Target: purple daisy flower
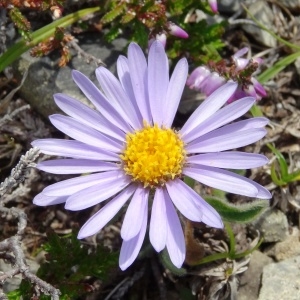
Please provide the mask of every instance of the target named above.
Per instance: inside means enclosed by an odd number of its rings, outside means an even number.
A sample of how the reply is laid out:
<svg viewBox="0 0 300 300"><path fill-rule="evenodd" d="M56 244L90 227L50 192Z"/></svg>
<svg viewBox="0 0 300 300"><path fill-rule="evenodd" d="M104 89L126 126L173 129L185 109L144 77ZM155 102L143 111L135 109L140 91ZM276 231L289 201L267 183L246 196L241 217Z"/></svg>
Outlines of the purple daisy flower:
<svg viewBox="0 0 300 300"><path fill-rule="evenodd" d="M73 79L80 89L93 104L96 110L90 108L69 96L62 94L54 95L55 102L68 116L56 114L49 117L53 125L74 140L44 139L33 141L32 146L40 148L42 153L61 156L69 158L45 161L38 164L38 169L57 174L71 174L94 173L66 180L50 185L34 198L34 203L43 206L66 203L64 208L75 211L84 209L110 199L103 207L84 224L78 235L80 239L93 235L103 228L130 199L121 230L123 242L119 260L120 267L123 271L130 266L137 257L145 236L148 220L148 201L151 200L152 209L149 227L150 242L157 252L167 249L171 260L176 267L181 267L185 258L185 242L182 228L176 209L189 220L201 222L213 227L222 228L223 224L218 212L181 180L185 174L204 184L227 192L265 199L272 197L265 188L250 180L225 169L242 169L263 166L268 160L262 155L228 150L244 146L257 141L267 133L263 127L269 122L264 118L256 118L230 123L248 111L255 101L253 97L246 97L222 108L238 87L236 83L227 83L208 97L192 115L180 131L173 130L171 126L185 85L188 72L188 65L185 57L178 62L170 79L168 61L163 45L159 42L154 42L149 51L148 64L140 47L134 43L129 44L128 57L120 56L117 62L117 71L119 80L109 71L101 66L95 71L103 92L98 89L86 76L77 71L73 71Z"/></svg>

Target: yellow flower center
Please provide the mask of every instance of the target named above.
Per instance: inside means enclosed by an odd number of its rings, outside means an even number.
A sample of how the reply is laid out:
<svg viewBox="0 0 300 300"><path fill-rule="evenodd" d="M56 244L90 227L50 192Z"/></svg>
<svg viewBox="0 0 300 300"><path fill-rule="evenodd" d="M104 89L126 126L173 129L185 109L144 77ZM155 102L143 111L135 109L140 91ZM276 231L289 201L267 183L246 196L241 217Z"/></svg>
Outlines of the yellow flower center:
<svg viewBox="0 0 300 300"><path fill-rule="evenodd" d="M126 173L131 176L133 181L138 181L143 183L144 187L152 187L164 185L166 181L181 176L183 165L184 165L186 152L184 148L184 144L176 132L170 129L159 128L156 124L152 127L145 123L145 127L144 128L133 133L128 133L126 137L126 146L121 158L123 162L123 168Z"/></svg>

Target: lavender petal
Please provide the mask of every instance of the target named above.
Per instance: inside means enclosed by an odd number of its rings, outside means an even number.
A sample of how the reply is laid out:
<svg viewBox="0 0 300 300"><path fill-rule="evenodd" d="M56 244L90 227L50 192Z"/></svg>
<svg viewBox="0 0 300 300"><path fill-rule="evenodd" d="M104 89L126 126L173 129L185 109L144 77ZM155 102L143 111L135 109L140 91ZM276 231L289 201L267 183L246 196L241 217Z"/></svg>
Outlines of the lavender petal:
<svg viewBox="0 0 300 300"><path fill-rule="evenodd" d="M193 166L184 168L183 172L185 175L190 177L208 186L225 191L227 192L250 197L257 197L258 193L258 189L253 183L252 181L245 180L245 177L239 175L235 173L225 170L215 168L206 166L198 166Z"/></svg>
<svg viewBox="0 0 300 300"><path fill-rule="evenodd" d="M78 239L82 239L93 235L100 231L118 212L133 194L136 188L137 187L133 184L126 188L119 194L111 200L102 208L89 219L81 228L78 234Z"/></svg>
<svg viewBox="0 0 300 300"><path fill-rule="evenodd" d="M96 69L96 76L107 98L112 102L114 106L118 107L118 111L122 111L122 114L121 114L128 124L129 124L135 129L140 129L142 126L142 121L143 120L139 119L133 106L127 95L123 89L120 83L117 79L110 71L102 66Z"/></svg>
<svg viewBox="0 0 300 300"><path fill-rule="evenodd" d="M66 202L65 209L76 211L88 208L108 199L109 198L115 195L122 190L131 183L131 179L127 176L114 176L113 171L108 172L100 173L106 175L101 182L80 190L70 196L69 197Z"/></svg>
<svg viewBox="0 0 300 300"><path fill-rule="evenodd" d="M55 94L54 97L56 104L67 114L82 123L101 132L121 141L124 141L125 135L123 131L122 131L116 126L111 123L98 112L92 109L73 98L69 96L62 94Z"/></svg>
<svg viewBox="0 0 300 300"><path fill-rule="evenodd" d="M194 112L187 121L180 131L181 136L183 137L200 124L212 115L222 107L233 94L237 88L237 84L233 82L229 82L218 89L208 97L206 99Z"/></svg>
<svg viewBox="0 0 300 300"><path fill-rule="evenodd" d="M227 124L243 115L252 107L255 102L255 98L249 97L244 98L234 102L217 111L217 112L197 126L187 134L185 135L183 139L186 144L198 138L203 135L216 129L226 124Z"/></svg>
<svg viewBox="0 0 300 300"><path fill-rule="evenodd" d="M110 151L120 153L121 149L123 148L123 144L119 141L113 140L104 135L92 128L88 127L81 123L70 117L65 116L57 114L49 116L49 118L52 124L58 129L70 137L81 142Z"/></svg>
<svg viewBox="0 0 300 300"><path fill-rule="evenodd" d="M191 197L193 197L192 190L191 188L190 188L184 183L179 179L174 179L176 180L169 181L166 183L166 187L169 195L172 201L179 211L187 218L192 221L199 222L202 220L202 214L201 212L192 200Z"/></svg>
<svg viewBox="0 0 300 300"><path fill-rule="evenodd" d="M132 104L141 123L143 119L139 108L137 104L137 102L132 85L128 63L128 59L124 56L120 55L117 61L117 69L118 77L123 88L126 93L127 93L128 97L132 103Z"/></svg>
<svg viewBox="0 0 300 300"><path fill-rule="evenodd" d="M47 187L43 191L44 194L48 196L68 196L87 188L103 182L110 181L113 179L117 181L119 179L125 177L123 171L108 171L106 172L87 175L73 178L58 182Z"/></svg>
<svg viewBox="0 0 300 300"><path fill-rule="evenodd" d="M72 74L73 79L76 84L85 95L94 105L101 114L108 120L113 124L125 132L129 132L132 130L129 124L123 118L121 112L117 111L117 109L112 105L95 85L84 75L78 71L74 70L73 69Z"/></svg>
<svg viewBox="0 0 300 300"><path fill-rule="evenodd" d="M141 186L139 186L136 190L131 200L124 218L121 230L121 236L123 240L127 241L131 239L136 236L141 229L142 223L143 220L140 217L145 209L145 207L148 207L148 202L149 190Z"/></svg>
<svg viewBox="0 0 300 300"><path fill-rule="evenodd" d="M186 151L191 154L192 153L218 152L245 146L255 142L259 140L265 136L267 132L265 129L258 129L250 129L242 131L238 131L236 132L232 130L228 130L228 132L223 134L217 130L198 139L186 146Z"/></svg>
<svg viewBox="0 0 300 300"><path fill-rule="evenodd" d="M169 81L169 66L168 61L163 45L159 42L155 42L151 45L148 57L148 84L149 100L150 106L153 122L160 126L161 126L164 118L164 114L165 110L161 108L165 108L166 97Z"/></svg>
<svg viewBox="0 0 300 300"><path fill-rule="evenodd" d="M147 81L147 63L144 55L140 47L136 43L131 43L128 48L128 65L129 67L131 80L135 97L138 106L142 116L144 120L150 124L152 124L152 119L150 107L149 103Z"/></svg>
<svg viewBox="0 0 300 300"><path fill-rule="evenodd" d="M53 174L77 174L88 173L108 171L114 170L118 170L119 166L114 163L101 161L97 160L77 159L58 159L54 160L50 160L41 162L37 164L36 168Z"/></svg>
<svg viewBox="0 0 300 300"><path fill-rule="evenodd" d="M184 234L177 214L170 198L166 196L165 200L166 204L167 220L167 238L166 245L170 258L172 262L177 268L181 267L184 261L186 252Z"/></svg>
<svg viewBox="0 0 300 300"><path fill-rule="evenodd" d="M131 239L129 240L124 240L122 244L119 260L119 265L121 269L123 271L129 267L133 262L136 258L142 246L144 239L146 231L147 225L147 208L146 205L143 213L138 217L141 218L142 222L141 228L137 235Z"/></svg>
<svg viewBox="0 0 300 300"><path fill-rule="evenodd" d="M188 65L187 60L183 57L177 64L172 74L168 88L166 96L166 100L164 110L163 124L167 127L171 127L181 99L185 84L188 73Z"/></svg>
<svg viewBox="0 0 300 300"><path fill-rule="evenodd" d="M156 188L155 194L152 206L149 235L150 241L155 250L158 252L162 251L166 247L167 231L167 222L165 198L165 194L162 188Z"/></svg>
<svg viewBox="0 0 300 300"><path fill-rule="evenodd" d="M65 203L67 199L67 196L54 196L54 197L43 194L43 193L44 192L40 193L36 196L35 196L33 200L33 204L40 206L56 205L58 204Z"/></svg>
<svg viewBox="0 0 300 300"><path fill-rule="evenodd" d="M245 169L256 168L264 165L268 163L268 159L264 155L234 151L224 152L208 153L191 156L187 158L187 164L192 164L203 165L212 167L234 169Z"/></svg>
<svg viewBox="0 0 300 300"><path fill-rule="evenodd" d="M120 160L119 156L115 153L98 148L93 146L87 145L83 143L78 141L70 140L54 139L50 138L51 139L44 139L36 140L31 143L33 147L39 148L42 153L50 155L54 155L74 158L81 159L102 160L119 162Z"/></svg>

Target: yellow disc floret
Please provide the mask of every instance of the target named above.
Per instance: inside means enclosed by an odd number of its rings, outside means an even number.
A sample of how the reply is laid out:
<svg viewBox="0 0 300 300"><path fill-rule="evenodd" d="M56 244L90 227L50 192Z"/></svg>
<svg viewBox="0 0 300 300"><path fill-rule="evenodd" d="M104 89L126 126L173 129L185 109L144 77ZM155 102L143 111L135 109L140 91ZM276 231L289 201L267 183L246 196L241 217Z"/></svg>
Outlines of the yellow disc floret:
<svg viewBox="0 0 300 300"><path fill-rule="evenodd" d="M152 126L152 127L147 124L146 123L144 128L133 133L128 133L126 137L126 146L121 158L123 162L123 168L126 173L132 177L133 181L139 181L146 187L153 187L163 185L166 181L171 180L181 175L183 166L185 159L185 155L184 144L176 132L171 129L167 129L161 128L156 125Z"/></svg>

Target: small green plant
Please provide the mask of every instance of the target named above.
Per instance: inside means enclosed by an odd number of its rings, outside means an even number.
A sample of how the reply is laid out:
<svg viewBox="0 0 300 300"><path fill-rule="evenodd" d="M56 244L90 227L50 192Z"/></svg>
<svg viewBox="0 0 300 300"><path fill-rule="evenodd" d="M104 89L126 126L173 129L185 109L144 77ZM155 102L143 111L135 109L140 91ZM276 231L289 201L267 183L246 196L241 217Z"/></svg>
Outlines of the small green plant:
<svg viewBox="0 0 300 300"><path fill-rule="evenodd" d="M107 41L111 42L120 35L125 33L128 41L135 41L146 49L149 39L154 38L158 35L163 33L168 35L168 54L171 59L177 59L181 56L188 54L193 61L198 64L206 63L211 60L220 60L218 52L224 45L221 39L226 23L223 22L218 24L208 25L205 20L198 22L186 20L191 11L202 10L211 15L211 11L207 4L197 0L182 1L155 1L151 0L143 1L138 1L134 0L128 1L119 1L115 0L109 1L98 1L98 6L75 11L65 16L60 17L64 9L65 1L53 1L53 5L46 5L49 1L37 0L38 7L33 7L34 1L27 1L30 5L27 9L38 10L50 10L55 15L56 11L60 12L58 18L47 25L33 32L31 30L31 25L24 14L20 9L23 7L21 2L9 11L10 18L18 29L23 38L8 49L0 58L0 72L21 56L26 51L32 49L31 55L36 56L46 55L54 49L61 49L62 57L60 64L62 67L68 62L69 58L67 51L67 42L72 40L66 31L62 37L58 38L58 31L63 32L66 27L77 22L82 29L86 27L87 30L90 26L84 20L88 15L95 14L95 19L100 28L105 28L105 37ZM170 26L173 22L185 30L189 34L189 39L179 39L173 36L169 36L170 30ZM11 0L5 0L0 3L0 7L10 7Z"/></svg>
<svg viewBox="0 0 300 300"><path fill-rule="evenodd" d="M242 252L236 252L235 248L236 244L236 242L235 237L229 222L225 222L225 229L229 238L229 245L228 250L220 253L216 253L205 257L198 262L195 262L194 265L199 265L214 261L221 259L226 259L235 260L243 258L249 255L259 248L259 247L263 241L263 238L259 238L259 235L252 243L252 248L246 250Z"/></svg>
<svg viewBox="0 0 300 300"><path fill-rule="evenodd" d="M4 70L8 66L20 57L23 53L37 45L42 42L47 40L55 35L58 27L64 28L78 21L88 15L96 12L100 10L99 6L98 7L90 8L77 11L55 21L31 33L31 41L29 42L23 39L18 42L14 44L5 52L1 55L0 60L0 72Z"/></svg>
<svg viewBox="0 0 300 300"><path fill-rule="evenodd" d="M105 281L109 276L118 263L118 253L109 250L99 245L91 252L91 248L81 243L77 238L77 232L72 232L71 234L61 237L54 232L50 230L47 234L48 242L43 245L41 249L46 251L46 261L42 264L37 272L38 277L57 287L62 293L60 298L65 300L74 299L87 293L93 290L92 285L88 283L86 279L91 276L100 280ZM24 300L31 300L34 292L33 288L30 282L23 280L18 290L11 292L8 296L10 300L18 300L22 298ZM50 300L50 296L42 295L38 298L41 300Z"/></svg>
<svg viewBox="0 0 300 300"><path fill-rule="evenodd" d="M271 166L271 177L274 184L278 186L287 186L289 183L294 182L300 180L300 170L297 170L293 172L289 172L289 167L284 157L281 152L276 149L273 145L269 144L266 144L276 157L276 161L273 162Z"/></svg>

